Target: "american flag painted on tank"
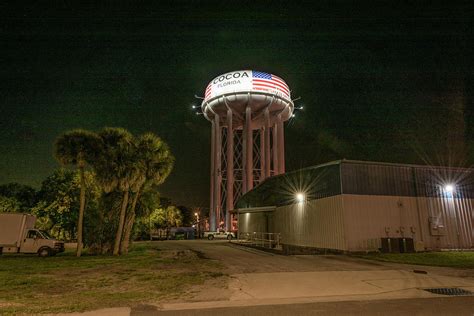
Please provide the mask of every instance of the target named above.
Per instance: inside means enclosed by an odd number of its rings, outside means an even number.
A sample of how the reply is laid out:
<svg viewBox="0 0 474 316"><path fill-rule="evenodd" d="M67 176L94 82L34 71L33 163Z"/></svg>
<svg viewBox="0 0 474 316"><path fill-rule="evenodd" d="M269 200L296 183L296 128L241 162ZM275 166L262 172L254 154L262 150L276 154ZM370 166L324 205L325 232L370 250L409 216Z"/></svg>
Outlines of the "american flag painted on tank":
<svg viewBox="0 0 474 316"><path fill-rule="evenodd" d="M246 70L237 71L226 73L215 78L210 82L206 88L204 95L204 100L208 100L220 95L230 93L258 91L270 93L282 96L290 99L290 91L287 84L280 77L267 73L258 71Z"/></svg>
<svg viewBox="0 0 474 316"><path fill-rule="evenodd" d="M205 91L205 99L207 99L211 97L212 87L212 83L209 83Z"/></svg>
<svg viewBox="0 0 474 316"><path fill-rule="evenodd" d="M280 78L274 75L268 73L256 71L252 71L252 85L254 89L259 90L267 90L271 89L279 91L289 98L290 96L290 92L289 88L285 82Z"/></svg>

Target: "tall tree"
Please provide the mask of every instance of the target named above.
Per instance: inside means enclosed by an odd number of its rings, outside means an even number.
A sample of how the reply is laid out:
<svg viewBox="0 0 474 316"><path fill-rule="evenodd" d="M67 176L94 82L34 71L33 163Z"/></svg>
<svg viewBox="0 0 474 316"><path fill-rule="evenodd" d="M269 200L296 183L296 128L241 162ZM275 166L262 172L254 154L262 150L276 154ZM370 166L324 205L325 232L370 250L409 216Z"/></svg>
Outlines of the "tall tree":
<svg viewBox="0 0 474 316"><path fill-rule="evenodd" d="M4 213L8 212L12 213L21 212L22 210L21 204L17 199L13 197L9 197L1 195L0 196L0 213Z"/></svg>
<svg viewBox="0 0 474 316"><path fill-rule="evenodd" d="M139 174L135 181L130 188L134 191L134 195L130 209L127 216L123 239L121 245L121 253L127 253L132 230L136 215L135 211L137 203L141 193L145 187L155 186L163 183L170 173L173 167L174 162L174 158L167 144L159 137L152 133L145 133L136 140L136 153L135 158Z"/></svg>
<svg viewBox="0 0 474 316"><path fill-rule="evenodd" d="M38 204L30 209L31 213L37 216L37 225L43 229L49 231L50 234L60 239L72 240L77 238L77 224L79 216L80 202L80 196L76 193L80 191L81 180L79 172L62 168L56 170L42 182L41 188L38 192ZM98 205L101 192L95 181L94 174L86 171L84 175L86 186L86 204L84 209L84 213L89 215L84 217L83 228L83 243L85 246L90 238L87 231L89 226L97 221Z"/></svg>
<svg viewBox="0 0 474 316"><path fill-rule="evenodd" d="M7 198L11 198L15 200L19 203L19 211L28 212L30 208L36 204L37 197L37 193L35 189L30 186L17 183L9 183L0 185L0 195Z"/></svg>
<svg viewBox="0 0 474 316"><path fill-rule="evenodd" d="M82 246L82 233L84 213L85 203L85 186L84 172L87 165L88 164L95 161L99 154L101 146L100 145L101 139L94 133L86 130L76 129L67 132L58 137L54 145L54 157L63 165L72 165L79 169L81 183L80 184L80 205L78 222L77 227L77 245L76 256L81 256Z"/></svg>
<svg viewBox="0 0 474 316"><path fill-rule="evenodd" d="M151 230L154 226L152 220L151 213L156 209L161 208L161 200L159 192L155 186L150 186L143 189L137 202L135 212L136 216L135 217L136 219L134 225L132 225L133 231L133 237L139 237L142 239L149 239L151 235Z"/></svg>
<svg viewBox="0 0 474 316"><path fill-rule="evenodd" d="M116 190L122 192L122 201L120 211L119 221L115 237L113 252L114 255L119 255L120 247L124 225L126 212L129 200L129 195L132 184L137 183L140 176L139 167L136 161L136 146L132 134L123 128L112 128L108 127L103 129L99 134L103 145L101 156L94 165L98 181L102 186L105 192L109 192Z"/></svg>

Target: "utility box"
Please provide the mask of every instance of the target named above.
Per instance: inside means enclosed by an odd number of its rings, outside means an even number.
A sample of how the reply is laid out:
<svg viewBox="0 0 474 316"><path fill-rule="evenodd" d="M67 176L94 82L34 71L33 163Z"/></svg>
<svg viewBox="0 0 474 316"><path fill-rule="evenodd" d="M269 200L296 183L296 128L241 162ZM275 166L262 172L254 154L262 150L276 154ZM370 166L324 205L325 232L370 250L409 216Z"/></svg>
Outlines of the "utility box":
<svg viewBox="0 0 474 316"><path fill-rule="evenodd" d="M398 238L381 238L381 252L386 253L400 253L399 244Z"/></svg>
<svg viewBox="0 0 474 316"><path fill-rule="evenodd" d="M415 252L415 250L413 238L398 238L399 247L400 253L411 253Z"/></svg>
<svg viewBox="0 0 474 316"><path fill-rule="evenodd" d="M440 222L440 220L436 217L430 217L429 220L430 235L433 236L444 236L445 234L445 228L444 224Z"/></svg>
<svg viewBox="0 0 474 316"><path fill-rule="evenodd" d="M425 247L424 242L422 241L416 241L415 244L415 252L422 252L426 250Z"/></svg>
<svg viewBox="0 0 474 316"><path fill-rule="evenodd" d="M415 252L415 250L413 238L407 238L401 237L403 238L396 237L398 238L381 238L381 252L386 253L408 253Z"/></svg>
<svg viewBox="0 0 474 316"><path fill-rule="evenodd" d="M433 223L430 223L430 232L431 236L444 236L445 234L445 229L444 225L440 224L437 225Z"/></svg>

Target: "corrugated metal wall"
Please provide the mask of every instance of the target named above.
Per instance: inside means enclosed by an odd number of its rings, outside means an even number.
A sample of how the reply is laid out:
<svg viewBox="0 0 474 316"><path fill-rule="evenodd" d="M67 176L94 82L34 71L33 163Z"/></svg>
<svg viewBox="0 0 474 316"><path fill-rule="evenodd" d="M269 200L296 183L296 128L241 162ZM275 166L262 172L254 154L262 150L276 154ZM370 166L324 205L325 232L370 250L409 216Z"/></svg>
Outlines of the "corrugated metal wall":
<svg viewBox="0 0 474 316"><path fill-rule="evenodd" d="M239 233L267 232L271 229L268 217L272 212L255 212L249 213L239 214Z"/></svg>
<svg viewBox="0 0 474 316"><path fill-rule="evenodd" d="M332 249L346 250L342 196L337 196L329 197L310 201L305 203L300 203L278 207L274 213L274 223L273 232L277 232L281 233L281 242L284 244L309 247Z"/></svg>
<svg viewBox="0 0 474 316"><path fill-rule="evenodd" d="M307 199L317 199L337 195L341 193L339 162L333 162L328 164L303 169L269 178L252 190L247 193L239 199L236 205L237 208L245 208L288 205L294 203L296 193L300 192L304 192Z"/></svg>
<svg viewBox="0 0 474 316"><path fill-rule="evenodd" d="M344 197L346 230L348 243L351 250L362 250L372 243L373 239L387 236L394 237L412 237L417 241L422 241L427 249L468 249L474 246L474 220L473 209L474 187L474 176L472 170L456 168L390 164L366 162L344 161L341 164L341 178ZM454 188L453 192L447 192L445 187L449 184ZM406 232L399 232L402 228Z"/></svg>
<svg viewBox="0 0 474 316"><path fill-rule="evenodd" d="M345 231L349 251L360 251L371 250L371 247L383 237L404 237L413 238L415 242L423 242L423 247L429 250L448 249L468 249L474 246L472 209L473 199L453 199L425 197L381 196L357 195L343 195Z"/></svg>
<svg viewBox="0 0 474 316"><path fill-rule="evenodd" d="M442 197L419 197L418 200L422 216L421 220L424 230L424 242L429 249L468 249L474 247L473 210L474 199Z"/></svg>
<svg viewBox="0 0 474 316"><path fill-rule="evenodd" d="M353 251L377 250L380 246L380 240L384 237L402 237L413 238L418 241L421 234L417 210L417 202L415 197L383 196L371 195L343 195L345 228L348 250Z"/></svg>
<svg viewBox="0 0 474 316"><path fill-rule="evenodd" d="M349 161L342 161L340 166L341 170L342 193L347 194L374 195L413 196L440 196L440 191L446 184L454 184L456 194L460 197L474 198L474 170L468 169L453 168L410 165Z"/></svg>
<svg viewBox="0 0 474 316"><path fill-rule="evenodd" d="M453 185L454 190L452 196L458 198L467 198L474 199L474 170L468 169L435 168L424 167L413 167L413 176L416 182L416 192L417 196L436 197L442 197L446 196L446 192L443 192L443 188L448 184Z"/></svg>
<svg viewBox="0 0 474 316"><path fill-rule="evenodd" d="M299 246L355 251L376 250L380 245L380 239L384 237L408 237L420 242L427 249L469 249L474 247L474 175L472 170L437 167L350 161L343 161L304 169L269 179L255 189L246 194L239 203L245 207L278 205L273 216L261 213L241 214L239 231L278 232L282 234L282 243ZM303 204L294 203L294 194L300 190L305 193L309 201ZM453 184L453 192L446 192L446 184Z"/></svg>
<svg viewBox="0 0 474 316"><path fill-rule="evenodd" d="M414 184L414 180L411 167L401 166L385 165L342 162L341 167L342 190L344 194L379 195L416 196Z"/></svg>

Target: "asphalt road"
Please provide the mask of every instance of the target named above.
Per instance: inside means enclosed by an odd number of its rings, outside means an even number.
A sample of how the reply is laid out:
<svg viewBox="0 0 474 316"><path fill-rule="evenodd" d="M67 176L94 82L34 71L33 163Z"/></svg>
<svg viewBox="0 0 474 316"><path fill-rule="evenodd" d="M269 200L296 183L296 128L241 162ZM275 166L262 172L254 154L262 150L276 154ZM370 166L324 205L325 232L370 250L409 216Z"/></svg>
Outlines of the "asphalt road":
<svg viewBox="0 0 474 316"><path fill-rule="evenodd" d="M352 271L357 270L372 270L389 269L378 262L357 260L353 260L348 257L336 255L326 256L287 256L269 253L241 246L224 241L193 240L195 241L161 241L158 248L167 250L178 249L185 249L194 251L208 258L218 260L226 266L228 274L245 273L282 272L296 272L348 270Z"/></svg>

